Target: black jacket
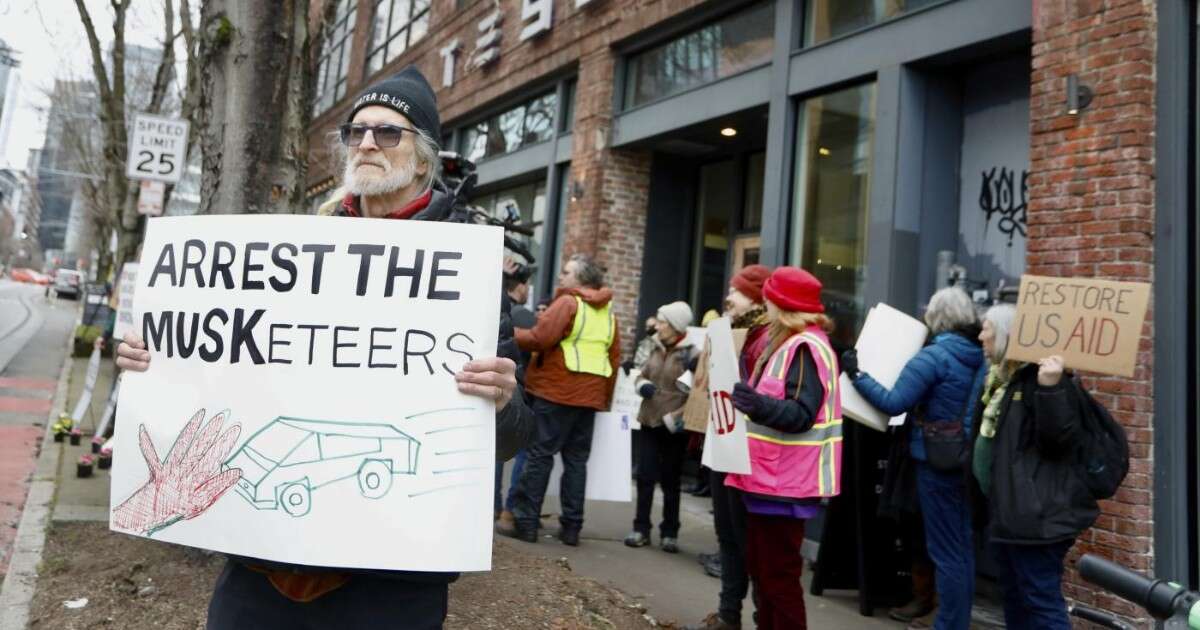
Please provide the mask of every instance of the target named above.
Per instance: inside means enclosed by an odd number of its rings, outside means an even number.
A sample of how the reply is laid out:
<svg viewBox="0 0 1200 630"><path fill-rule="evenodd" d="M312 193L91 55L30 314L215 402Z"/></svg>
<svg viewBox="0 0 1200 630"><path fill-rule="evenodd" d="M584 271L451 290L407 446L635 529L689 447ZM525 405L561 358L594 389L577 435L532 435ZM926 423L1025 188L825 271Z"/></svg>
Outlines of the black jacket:
<svg viewBox="0 0 1200 630"><path fill-rule="evenodd" d="M1076 383L1065 375L1059 385L1047 389L1037 383L1037 365L1029 365L1019 371L1005 393L992 446L993 455L991 492L987 499L989 535L992 541L1013 544L1045 544L1073 539L1093 524L1099 513L1098 506L1078 473L1083 419Z"/></svg>

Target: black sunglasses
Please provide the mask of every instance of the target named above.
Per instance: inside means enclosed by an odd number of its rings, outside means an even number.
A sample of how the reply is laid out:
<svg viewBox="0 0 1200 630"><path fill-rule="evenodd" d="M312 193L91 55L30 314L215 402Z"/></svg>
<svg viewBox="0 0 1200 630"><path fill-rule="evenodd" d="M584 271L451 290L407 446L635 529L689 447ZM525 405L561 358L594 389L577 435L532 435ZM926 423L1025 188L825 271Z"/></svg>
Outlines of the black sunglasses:
<svg viewBox="0 0 1200 630"><path fill-rule="evenodd" d="M361 145L365 138L368 131L372 132L376 145L382 148L395 147L400 143L405 132L417 134L416 129L387 124L383 124L374 126L361 124L346 123L339 126L341 142L346 146L357 147Z"/></svg>

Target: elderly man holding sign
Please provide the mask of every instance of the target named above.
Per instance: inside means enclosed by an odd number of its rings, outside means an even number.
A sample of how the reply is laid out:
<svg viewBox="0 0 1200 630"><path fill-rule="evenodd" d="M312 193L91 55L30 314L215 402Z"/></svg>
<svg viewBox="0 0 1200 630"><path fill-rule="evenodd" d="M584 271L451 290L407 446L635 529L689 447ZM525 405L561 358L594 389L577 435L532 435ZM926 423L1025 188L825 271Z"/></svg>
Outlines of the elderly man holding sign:
<svg viewBox="0 0 1200 630"><path fill-rule="evenodd" d="M356 506L403 500L415 511L417 498L455 487L444 482L440 488L384 497L389 488L426 474L417 461L489 452L490 438L470 438L476 448L457 451L421 448L437 442L443 431L460 430L460 436L484 423L419 431L422 414L402 411L406 433L398 430L396 420L380 423L302 419L280 416L250 438L227 460L239 439L240 424L221 430L226 413L217 414L205 425L203 410L190 421L162 459L144 425L141 429L141 443L151 480L114 510L113 528L145 535L197 518L234 485L245 501L236 505L249 518L265 523L287 523L288 531L305 532L315 519L338 519L334 506L353 492ZM315 342L320 332L332 339L332 376L354 373L364 386L327 392L324 398L344 401L344 409L357 409L381 387L419 398L416 388L451 378L458 392L495 402L495 456L506 459L527 442L533 422L516 377L507 301L502 299L499 346L492 358L490 348L475 348L468 334L461 332L439 338L408 320L397 345L395 327L371 327L368 345L366 328L312 324L271 324L264 353L247 342L263 309L244 321L239 307L229 342L229 363L221 355L222 343L209 325L225 315L205 317L203 326L217 349L211 373L252 369L258 363L280 363L278 370L300 370L307 338L308 366L314 365L314 352L326 353L330 345ZM398 624L411 628L441 628L446 615L448 585L458 573L399 571L297 565L232 555L217 583L208 611L209 629L330 627L369 628ZM468 215L438 181L440 124L434 92L420 72L411 66L361 93L339 133L346 148L343 186L320 213L348 217L463 223ZM280 243L268 258L283 274L270 277L272 291L288 291L296 286L297 252L313 255L311 294L318 294L324 265L327 286L335 272L358 269L358 283L339 286L347 300L361 299L362 309L331 310L347 317L404 317L409 308L461 314L461 323L473 318L465 300L455 311L451 279L467 270L453 270L447 260L472 261L471 254L434 251L431 262L423 262L424 250L415 250L415 261L400 263L395 245L387 272L386 295L392 302L372 301L370 263L375 256L377 271L386 260L383 244L350 244L348 252L358 264L342 262L333 244L298 247ZM166 364L156 370L178 369L179 359L213 350L207 345L183 347L185 313L179 310L177 356L172 361L170 311L166 311L153 341L130 332L117 350L119 367L136 372L148 371L154 348ZM234 247L225 241L229 257L222 268L218 247L212 248L213 268L205 275L194 257L189 260L189 240L182 253L181 287L193 265L198 286L212 290L222 276L229 287ZM323 541L297 536L281 553L329 558L329 548L349 548L356 543L328 536ZM345 482L323 491L313 478L319 466L337 467L344 461L357 467L358 492L354 493L354 468ZM267 295L262 282L249 287L252 270L264 268L250 263L252 250L266 243L245 244L241 289L259 289L246 297ZM174 254L167 264L167 248L150 276L149 287L168 278L174 287ZM491 465L430 470L429 476L463 479L458 471L491 470ZM284 476L275 495L255 490L254 484L277 473ZM227 548L239 548L238 532L209 532ZM447 417L477 418L479 404L445 411ZM397 549L418 541L378 540L395 559ZM327 504L322 514L309 514L312 491ZM299 304L309 287L303 283L285 298ZM469 328L482 338L492 324L475 320ZM387 524L342 522L346 528L373 527L382 532ZM392 394L396 409L410 408L405 395ZM438 514L413 514L395 520L436 519ZM122 443L123 458L136 457L132 443ZM174 514L158 514L170 504L180 507ZM372 561L355 560L345 566L372 566ZM478 550L478 541L451 541ZM483 497L483 477L471 481ZM239 364L240 347L253 353ZM393 284L412 287L394 296ZM195 344L197 319L193 319L191 343ZM400 309L366 305L404 304ZM485 536L490 523L480 516ZM279 281L290 268L291 281ZM418 286L428 286L428 292L418 295ZM495 298L479 296L478 305ZM295 336L294 327L309 331ZM434 321L422 326L435 331ZM497 294L500 268L495 271Z"/></svg>

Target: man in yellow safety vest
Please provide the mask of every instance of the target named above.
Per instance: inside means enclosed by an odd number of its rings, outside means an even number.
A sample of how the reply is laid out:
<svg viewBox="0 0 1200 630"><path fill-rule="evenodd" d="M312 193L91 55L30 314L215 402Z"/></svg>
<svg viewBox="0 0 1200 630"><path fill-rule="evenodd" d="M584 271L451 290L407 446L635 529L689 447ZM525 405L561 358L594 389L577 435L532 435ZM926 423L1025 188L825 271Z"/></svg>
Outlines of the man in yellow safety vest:
<svg viewBox="0 0 1200 630"><path fill-rule="evenodd" d="M576 255L566 263L559 275L555 299L531 329L516 329L516 340L521 350L533 353L526 374L526 387L536 419L535 440L528 446L526 463L516 486L512 510L515 522L499 521L496 532L528 542L536 542L540 511L553 465L553 456L561 451L564 469L560 494L562 513L558 537L564 544L576 546L582 526L587 467L592 441L594 412L609 409L620 356L617 321L611 309L612 289L603 286L603 270L587 256Z"/></svg>

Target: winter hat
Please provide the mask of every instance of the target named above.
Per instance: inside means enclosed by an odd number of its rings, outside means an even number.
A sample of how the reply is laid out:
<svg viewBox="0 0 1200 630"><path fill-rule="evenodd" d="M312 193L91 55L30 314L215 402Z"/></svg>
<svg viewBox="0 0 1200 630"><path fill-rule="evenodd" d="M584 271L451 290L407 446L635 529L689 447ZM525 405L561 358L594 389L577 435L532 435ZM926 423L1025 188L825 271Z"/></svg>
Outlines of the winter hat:
<svg viewBox="0 0 1200 630"><path fill-rule="evenodd" d="M691 324L693 320L693 313L690 307L686 302L681 301L677 301L660 307L657 313L657 319L665 322L673 329L677 332L684 333Z"/></svg>
<svg viewBox="0 0 1200 630"><path fill-rule="evenodd" d="M764 284L763 291L765 297L781 309L787 311L811 313L824 313L824 307L821 301L822 283L809 272L797 267L780 267L774 271Z"/></svg>
<svg viewBox="0 0 1200 630"><path fill-rule="evenodd" d="M438 112L435 92L420 71L414 65L409 65L396 74L366 89L355 101L346 120L350 123L358 111L365 107L376 105L387 107L406 116L416 128L426 133L436 142L441 143L440 119Z"/></svg>
<svg viewBox="0 0 1200 630"><path fill-rule="evenodd" d="M730 286L737 290L755 303L763 303L762 292L764 283L771 274L771 269L763 265L755 264L744 267L730 280Z"/></svg>

